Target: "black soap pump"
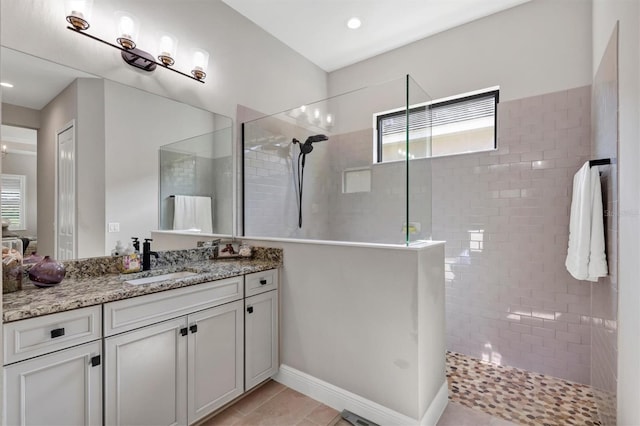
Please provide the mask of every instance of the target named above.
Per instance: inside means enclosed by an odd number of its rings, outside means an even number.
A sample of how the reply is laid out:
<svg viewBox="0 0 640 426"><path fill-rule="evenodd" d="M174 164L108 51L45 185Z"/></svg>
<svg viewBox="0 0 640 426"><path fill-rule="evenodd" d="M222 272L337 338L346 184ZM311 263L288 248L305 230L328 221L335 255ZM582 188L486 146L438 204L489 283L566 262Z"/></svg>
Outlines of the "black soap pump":
<svg viewBox="0 0 640 426"><path fill-rule="evenodd" d="M130 238L134 241L133 242L132 244L134 248L136 253L140 253L140 245L139 238L137 237L132 237Z"/></svg>

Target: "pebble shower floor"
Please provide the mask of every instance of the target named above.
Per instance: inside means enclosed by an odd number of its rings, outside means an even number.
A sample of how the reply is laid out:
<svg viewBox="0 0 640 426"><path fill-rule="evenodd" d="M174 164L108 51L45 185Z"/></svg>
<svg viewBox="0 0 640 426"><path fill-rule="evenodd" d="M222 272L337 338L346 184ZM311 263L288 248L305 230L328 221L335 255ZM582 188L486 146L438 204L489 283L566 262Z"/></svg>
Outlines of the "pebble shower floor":
<svg viewBox="0 0 640 426"><path fill-rule="evenodd" d="M447 352L447 376L449 388L449 400L522 425L601 425L591 387L511 367L496 365L453 352Z"/></svg>

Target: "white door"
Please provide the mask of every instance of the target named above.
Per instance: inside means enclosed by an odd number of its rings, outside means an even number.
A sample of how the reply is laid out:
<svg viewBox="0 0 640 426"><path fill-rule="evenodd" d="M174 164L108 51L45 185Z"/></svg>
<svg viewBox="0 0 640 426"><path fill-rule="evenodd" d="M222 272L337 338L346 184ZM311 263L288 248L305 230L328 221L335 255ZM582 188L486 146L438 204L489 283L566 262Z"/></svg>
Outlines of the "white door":
<svg viewBox="0 0 640 426"><path fill-rule="evenodd" d="M175 319L142 328L105 339L105 425L147 425L162 426L187 424L187 387L187 339L186 316Z"/></svg>
<svg viewBox="0 0 640 426"><path fill-rule="evenodd" d="M249 297L245 299L245 390L247 391L277 373L279 367L278 358L278 291L275 290Z"/></svg>
<svg viewBox="0 0 640 426"><path fill-rule="evenodd" d="M75 145L75 135L74 124L72 123L62 131L57 133L56 193L57 206L56 217L57 259L60 260L76 259L76 168Z"/></svg>
<svg viewBox="0 0 640 426"><path fill-rule="evenodd" d="M191 424L224 405L243 393L243 301L241 300L189 315L189 363L188 396L189 412L188 419Z"/></svg>
<svg viewBox="0 0 640 426"><path fill-rule="evenodd" d="M101 353L101 342L93 342L10 365L4 368L5 380L5 390L4 425L59 425L63 426L80 425L102 425L102 368L98 358Z"/></svg>

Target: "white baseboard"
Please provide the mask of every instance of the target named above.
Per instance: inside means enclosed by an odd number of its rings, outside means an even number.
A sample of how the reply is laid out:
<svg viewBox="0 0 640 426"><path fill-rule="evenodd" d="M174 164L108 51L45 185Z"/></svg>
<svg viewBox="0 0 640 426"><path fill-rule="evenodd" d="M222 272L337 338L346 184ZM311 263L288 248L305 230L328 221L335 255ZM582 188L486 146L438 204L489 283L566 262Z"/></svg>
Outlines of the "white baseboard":
<svg viewBox="0 0 640 426"><path fill-rule="evenodd" d="M448 403L448 383L446 379L443 383L428 408L420 423L420 426L435 426L446 408Z"/></svg>
<svg viewBox="0 0 640 426"><path fill-rule="evenodd" d="M286 365L281 365L279 371L273 379L295 390L339 411L346 409L362 417L380 425L389 426L395 425L399 426L418 425L422 426L435 425L446 407L448 400L448 391L446 379L442 385L424 415L421 421L409 417L348 391L316 378Z"/></svg>

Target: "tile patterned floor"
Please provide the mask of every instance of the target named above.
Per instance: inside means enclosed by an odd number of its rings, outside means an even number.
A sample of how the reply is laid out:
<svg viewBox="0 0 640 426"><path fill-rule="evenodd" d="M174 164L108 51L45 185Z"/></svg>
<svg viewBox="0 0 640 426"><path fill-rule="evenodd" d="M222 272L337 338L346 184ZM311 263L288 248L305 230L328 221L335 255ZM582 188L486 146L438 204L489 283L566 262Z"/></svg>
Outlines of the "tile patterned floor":
<svg viewBox="0 0 640 426"><path fill-rule="evenodd" d="M586 425L593 426L601 424L598 418L596 406L591 388L588 386L514 368L491 364L450 351L447 355L447 376L449 383L449 400L522 425Z"/></svg>

